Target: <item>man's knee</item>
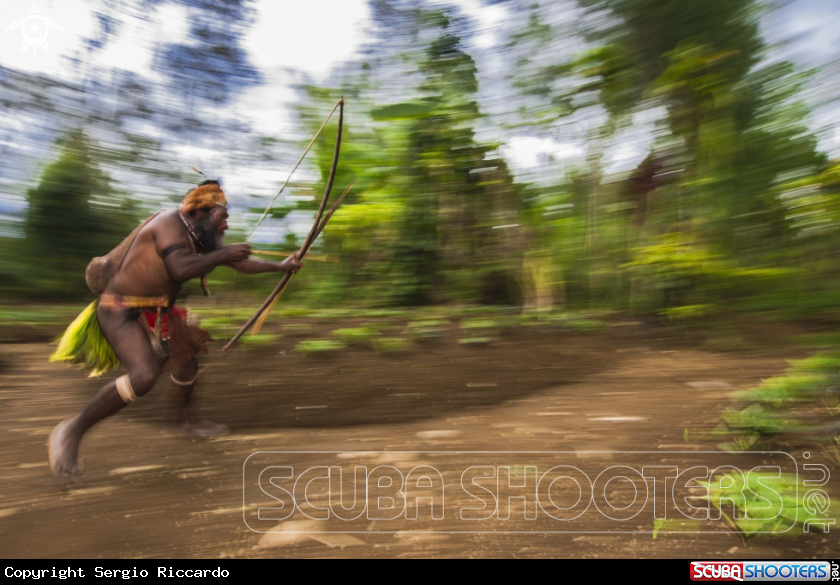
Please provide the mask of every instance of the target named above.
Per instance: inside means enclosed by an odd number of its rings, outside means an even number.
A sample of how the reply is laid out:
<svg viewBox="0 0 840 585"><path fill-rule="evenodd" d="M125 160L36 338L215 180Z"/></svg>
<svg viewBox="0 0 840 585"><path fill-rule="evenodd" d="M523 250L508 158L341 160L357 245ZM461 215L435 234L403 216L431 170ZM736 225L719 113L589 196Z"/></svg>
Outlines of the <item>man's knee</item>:
<svg viewBox="0 0 840 585"><path fill-rule="evenodd" d="M159 369L154 369L150 368L136 372L131 372L129 376L133 390L137 397L141 397L150 391L160 374Z"/></svg>

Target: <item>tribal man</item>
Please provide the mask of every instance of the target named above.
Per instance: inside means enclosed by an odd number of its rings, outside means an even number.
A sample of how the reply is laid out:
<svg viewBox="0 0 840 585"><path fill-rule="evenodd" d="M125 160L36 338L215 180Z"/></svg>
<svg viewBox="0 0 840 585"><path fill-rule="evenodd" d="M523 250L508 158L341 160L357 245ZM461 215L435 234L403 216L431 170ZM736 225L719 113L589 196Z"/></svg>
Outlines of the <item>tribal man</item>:
<svg viewBox="0 0 840 585"><path fill-rule="evenodd" d="M107 257L112 260L114 274L102 282L100 299L94 303L68 328L51 360L83 362L97 374L121 363L127 373L103 386L78 416L65 420L52 431L48 443L49 465L55 479L62 485L73 484L79 472L78 451L83 435L95 424L146 394L161 374L170 372L176 395L175 429L187 436L201 438L226 432L222 425L198 424L187 413L199 369L195 356L200 351L207 353L208 332L186 322L187 312L173 306L184 282L200 276L206 294L206 274L222 264L241 272L251 274L278 271L296 273L302 265L294 255L281 262L263 261L251 258L248 244L222 245L222 238L227 226L227 201L218 181L206 181L187 193L178 209L160 212L148 220ZM123 257L110 258L122 248ZM88 267L88 284L92 280Z"/></svg>

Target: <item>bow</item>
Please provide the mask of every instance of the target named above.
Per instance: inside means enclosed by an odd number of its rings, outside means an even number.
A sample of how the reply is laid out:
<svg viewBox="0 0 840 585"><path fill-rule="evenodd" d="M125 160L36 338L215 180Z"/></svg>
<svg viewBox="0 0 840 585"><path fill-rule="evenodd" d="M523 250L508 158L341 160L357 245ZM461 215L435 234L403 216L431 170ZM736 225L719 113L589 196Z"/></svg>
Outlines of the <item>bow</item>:
<svg viewBox="0 0 840 585"><path fill-rule="evenodd" d="M308 152L334 112L339 108L339 119L334 154L329 176L324 194L311 229L299 251L294 256L301 261L306 255L317 237L322 231L353 185L352 181L339 198L331 207L328 213L324 216L324 211L334 182L340 150L343 122L344 97L342 96L338 101L319 129L290 173L286 181L278 192L272 199L262 216L246 239L247 242L268 213L275 200L283 191L288 184L292 175ZM286 273L276 287L251 318L240 329L222 349L223 353L229 348L259 319L255 331L256 333L265 321L292 277L292 273Z"/></svg>

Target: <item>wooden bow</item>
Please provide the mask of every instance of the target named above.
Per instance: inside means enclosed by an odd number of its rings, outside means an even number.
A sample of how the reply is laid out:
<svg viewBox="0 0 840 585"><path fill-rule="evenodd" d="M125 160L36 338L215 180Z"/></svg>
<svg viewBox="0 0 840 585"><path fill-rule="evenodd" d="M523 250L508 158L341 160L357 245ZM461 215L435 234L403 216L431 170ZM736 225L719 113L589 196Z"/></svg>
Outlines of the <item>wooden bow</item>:
<svg viewBox="0 0 840 585"><path fill-rule="evenodd" d="M327 185L311 229L299 251L294 256L301 261L306 255L317 237L322 231L353 185L352 181L339 198L331 207L325 217L324 212L334 181L339 157L343 125L343 115L344 97L342 96L312 140L292 170L292 174L305 156L337 107L339 111L339 119L334 154ZM292 273L285 273L282 279L256 312L240 329L222 349L223 353L229 348L259 319L259 323L255 329L257 332L268 316L292 277ZM266 217L274 201L285 188L291 178L291 172L289 177L270 203L257 225ZM255 226L248 238L253 234L257 226Z"/></svg>

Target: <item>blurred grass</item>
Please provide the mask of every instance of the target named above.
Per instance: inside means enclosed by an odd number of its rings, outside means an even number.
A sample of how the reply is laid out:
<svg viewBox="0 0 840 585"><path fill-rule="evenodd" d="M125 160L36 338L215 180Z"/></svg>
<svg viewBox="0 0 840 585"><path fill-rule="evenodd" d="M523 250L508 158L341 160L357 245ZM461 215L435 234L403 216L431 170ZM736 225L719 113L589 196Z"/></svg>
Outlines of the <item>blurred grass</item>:
<svg viewBox="0 0 840 585"><path fill-rule="evenodd" d="M90 302L61 305L15 306L0 306L0 324L7 325L26 325L67 326L78 314L82 312Z"/></svg>
<svg viewBox="0 0 840 585"><path fill-rule="evenodd" d="M525 312L508 308L472 306L435 306L407 309L322 309L307 307L289 307L275 310L267 322L271 333L301 339L309 337L318 323L335 323L333 336L346 345L366 345L381 337L400 339L407 344L433 341L452 335L459 337L464 345L480 345L505 334L535 326L539 329L584 333L603 331L614 321L626 321L634 318L618 311L565 311ZM705 348L712 351L724 351L754 349L760 346L768 328L776 328L780 322L778 312L768 313L759 312L733 323L731 315L667 322L667 329L706 332ZM15 341L15 329L45 332L52 336L67 327L84 308L85 304L73 302L64 304L29 304L16 306L0 305L0 326L4 327L6 341ZM203 306L203 299L185 303L198 319L198 324L209 331L215 339L229 338L255 311L259 299L252 299L252 303L242 300L231 309L225 299L215 299L215 304ZM792 322L801 324L778 331L787 343L808 349L840 345L840 329L803 333L803 328L832 326L830 322L817 322L808 319ZM261 335L245 344L269 343L272 338ZM750 334L753 325L762 324L760 336ZM379 347L388 347L388 343L379 342Z"/></svg>
<svg viewBox="0 0 840 585"><path fill-rule="evenodd" d="M303 353L307 353L311 354L332 352L343 348L346 346L341 342L336 340L326 339L314 339L312 340L305 340L296 344L294 350Z"/></svg>
<svg viewBox="0 0 840 585"><path fill-rule="evenodd" d="M411 347L411 343L407 340L402 338L388 337L383 337L372 340L373 347L377 352L384 353L391 353L408 351Z"/></svg>
<svg viewBox="0 0 840 585"><path fill-rule="evenodd" d="M811 333L798 335L794 337L794 342L798 345L813 347L840 346L840 331L829 331L831 332Z"/></svg>
<svg viewBox="0 0 840 585"><path fill-rule="evenodd" d="M255 346L268 345L274 342L283 336L277 334L261 333L257 335L244 334L240 339L240 342L247 346Z"/></svg>
<svg viewBox="0 0 840 585"><path fill-rule="evenodd" d="M346 345L365 345L378 336L378 330L368 327L358 327L354 328L343 328L332 331L331 335L337 338Z"/></svg>

